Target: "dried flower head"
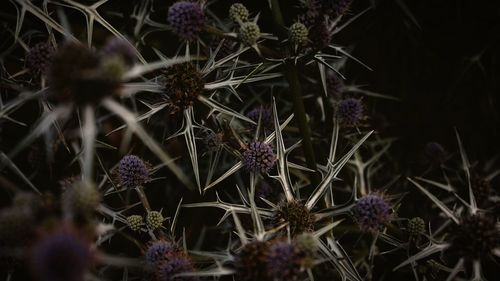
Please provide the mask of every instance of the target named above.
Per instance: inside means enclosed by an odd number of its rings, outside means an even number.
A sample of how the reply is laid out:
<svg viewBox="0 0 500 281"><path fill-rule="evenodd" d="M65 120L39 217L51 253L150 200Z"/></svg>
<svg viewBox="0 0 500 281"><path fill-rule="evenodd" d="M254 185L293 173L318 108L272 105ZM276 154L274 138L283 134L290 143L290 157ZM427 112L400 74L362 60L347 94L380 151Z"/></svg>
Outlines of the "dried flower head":
<svg viewBox="0 0 500 281"><path fill-rule="evenodd" d="M138 157L134 155L127 155L122 158L119 164L118 169L118 175L121 185L127 188L133 188L144 185L150 178L150 166Z"/></svg>
<svg viewBox="0 0 500 281"><path fill-rule="evenodd" d="M237 272L238 280L246 281L263 280L267 280L266 265L266 257L269 244L268 242L257 241L253 241L242 246L235 257L235 267Z"/></svg>
<svg viewBox="0 0 500 281"><path fill-rule="evenodd" d="M163 76L164 74L165 91L172 113L176 113L185 109L193 104L197 99L199 95L203 93L204 89L204 82L200 73L192 63L187 62L187 63L176 64L164 70Z"/></svg>
<svg viewBox="0 0 500 281"><path fill-rule="evenodd" d="M30 261L32 266L33 274L42 281L83 281L86 273L92 265L93 261L93 255L91 251L90 244L74 233L63 230L48 234L35 244L31 252Z"/></svg>
<svg viewBox="0 0 500 281"><path fill-rule="evenodd" d="M293 24L292 24L289 29L289 39L292 44L299 45L303 45L307 43L309 32L307 28L303 23L298 22Z"/></svg>
<svg viewBox="0 0 500 281"><path fill-rule="evenodd" d="M175 34L184 39L190 41L197 39L199 35L203 29L205 25L205 15L202 6L197 3L186 1L179 1L171 6L168 11L168 15L167 19L171 27Z"/></svg>
<svg viewBox="0 0 500 281"><path fill-rule="evenodd" d="M496 221L491 217L485 215L477 214L464 217L451 233L452 234L452 238L450 250L453 252L458 254L458 256L471 260L486 256L494 249L500 247L500 232L496 226Z"/></svg>
<svg viewBox="0 0 500 281"><path fill-rule="evenodd" d="M32 73L36 75L45 75L47 70L51 63L55 50L49 43L42 42L37 44L30 48L28 55L27 53L26 61L29 68Z"/></svg>
<svg viewBox="0 0 500 281"><path fill-rule="evenodd" d="M248 10L243 4L239 3L235 3L230 6L229 11L229 17L236 23L243 22L247 22L249 17L249 12Z"/></svg>
<svg viewBox="0 0 500 281"><path fill-rule="evenodd" d="M161 227L164 220L165 220L163 216L160 212L156 211L149 211L146 217L146 223L149 228L153 230L154 230Z"/></svg>
<svg viewBox="0 0 500 281"><path fill-rule="evenodd" d="M275 224L279 224L288 223L289 228L292 235L300 234L304 232L308 232L313 230L314 228L315 217L305 205L300 202L296 201L281 201L274 212L274 220Z"/></svg>
<svg viewBox="0 0 500 281"><path fill-rule="evenodd" d="M136 231L140 230L141 226L144 225L144 221L142 216L138 215L132 215L127 217L127 223L131 230Z"/></svg>
<svg viewBox="0 0 500 281"><path fill-rule="evenodd" d="M278 239L271 241L266 257L266 271L271 280L296 280L304 269L304 261L307 255L295 244L290 242L285 239Z"/></svg>
<svg viewBox="0 0 500 281"><path fill-rule="evenodd" d="M373 231L377 231L387 223L388 223L391 217L391 207L389 203L383 196L379 194L373 193L362 197L357 201L352 210L355 218L361 228L366 230Z"/></svg>
<svg viewBox="0 0 500 281"><path fill-rule="evenodd" d="M347 98L340 101L337 105L337 111L336 113L338 118L342 125L351 127L352 126L357 126L362 120L364 116L364 110L362 101L360 99L352 98Z"/></svg>
<svg viewBox="0 0 500 281"><path fill-rule="evenodd" d="M64 45L54 54L52 62L48 71L48 78L49 86L54 97L57 101L64 102L72 101L78 104L97 103L103 98L114 94L119 87L119 82L113 77L108 76L102 67L100 58L95 52L84 45L79 43L70 42Z"/></svg>
<svg viewBox="0 0 500 281"><path fill-rule="evenodd" d="M276 155L275 155L271 146L264 142L256 141L249 144L246 149L243 153L243 164L247 171L256 173L258 172L262 173L266 173L270 171L274 166L276 159Z"/></svg>
<svg viewBox="0 0 500 281"><path fill-rule="evenodd" d="M241 25L239 31L239 37L243 44L250 46L255 45L261 34L260 33L260 29L258 25L256 23L252 22L246 22L242 24Z"/></svg>

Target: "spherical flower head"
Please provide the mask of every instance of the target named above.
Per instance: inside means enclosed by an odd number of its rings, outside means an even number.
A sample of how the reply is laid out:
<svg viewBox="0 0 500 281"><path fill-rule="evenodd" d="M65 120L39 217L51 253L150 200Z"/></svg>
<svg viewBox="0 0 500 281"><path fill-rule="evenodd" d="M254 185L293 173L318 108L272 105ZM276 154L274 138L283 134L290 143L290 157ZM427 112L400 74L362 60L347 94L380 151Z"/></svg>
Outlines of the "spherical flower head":
<svg viewBox="0 0 500 281"><path fill-rule="evenodd" d="M362 197L357 201L353 208L353 212L354 216L360 227L366 230L373 231L377 231L386 224L390 220L391 216L391 206L383 196L378 194L370 194Z"/></svg>
<svg viewBox="0 0 500 281"><path fill-rule="evenodd" d="M332 38L332 34L330 31L327 23L323 21L319 20L315 21L317 22L314 22L309 31L309 39L311 40L313 48L316 50L320 50L326 48L330 43Z"/></svg>
<svg viewBox="0 0 500 281"><path fill-rule="evenodd" d="M304 24L298 22L289 27L289 39L292 44L297 45L303 45L307 42L308 38L309 32L307 28Z"/></svg>
<svg viewBox="0 0 500 281"><path fill-rule="evenodd" d="M327 89L328 93L332 95L335 99L339 99L343 96L342 95L345 90L345 85L343 79L336 74L331 74L327 79L326 84L327 82Z"/></svg>
<svg viewBox="0 0 500 281"><path fill-rule="evenodd" d="M235 257L235 266L238 278L237 280L247 281L260 280L268 280L267 276L266 267L266 257L269 244L268 242L257 241L253 241L244 245L243 245Z"/></svg>
<svg viewBox="0 0 500 281"><path fill-rule="evenodd" d="M49 43L42 42L37 44L30 48L28 55L27 53L26 61L29 68L32 73L36 75L40 74L45 75L47 70L51 63L55 50Z"/></svg>
<svg viewBox="0 0 500 281"><path fill-rule="evenodd" d="M134 188L138 186L141 186L150 179L150 166L138 157L134 155L127 155L121 159L118 169L118 175L121 183L123 187L130 188Z"/></svg>
<svg viewBox="0 0 500 281"><path fill-rule="evenodd" d="M264 142L256 141L249 144L243 154L243 164L247 171L255 173L266 173L270 171L273 167L276 161L276 157L271 146Z"/></svg>
<svg viewBox="0 0 500 281"><path fill-rule="evenodd" d="M160 212L156 211L149 211L146 217L146 223L149 228L153 230L154 230L161 227L164 220L164 218L162 214Z"/></svg>
<svg viewBox="0 0 500 281"><path fill-rule="evenodd" d="M153 270L162 262L169 259L170 257L179 254L180 250L176 244L172 242L164 240L157 240L151 243L150 243L144 255L145 259L146 265L149 269Z"/></svg>
<svg viewBox="0 0 500 281"><path fill-rule="evenodd" d="M444 162L446 160L447 154L446 150L445 149L440 143L436 142L428 142L425 147L425 154L428 159L436 164L440 164Z"/></svg>
<svg viewBox="0 0 500 281"><path fill-rule="evenodd" d="M230 6L229 11L229 17L236 23L243 22L247 22L249 17L249 12L248 10L243 4L239 3L235 3Z"/></svg>
<svg viewBox="0 0 500 281"><path fill-rule="evenodd" d="M259 27L256 23L252 22L246 22L241 24L239 32L239 38L241 39L242 43L246 45L251 46L255 45L261 34L260 33L260 29Z"/></svg>
<svg viewBox="0 0 500 281"><path fill-rule="evenodd" d="M82 182L78 182L65 191L63 195L63 209L67 212L73 213L75 215L88 215L92 213L97 208L101 201L101 194L93 184L86 183Z"/></svg>
<svg viewBox="0 0 500 281"><path fill-rule="evenodd" d="M266 129L270 129L274 128L273 116L273 112L269 106L268 106L261 105L254 108L246 114L247 117L253 121L257 123L259 122L259 118L260 118L261 126L262 126Z"/></svg>
<svg viewBox="0 0 500 281"><path fill-rule="evenodd" d="M158 264L155 270L155 274L158 281L193 281L197 278L190 276L184 276L174 277L176 274L193 272L194 268L191 262L187 256L184 253L180 252L176 255L172 256L166 260L163 261Z"/></svg>
<svg viewBox="0 0 500 281"><path fill-rule="evenodd" d="M93 258L90 248L90 244L73 233L65 231L60 231L49 234L36 243L31 253L30 260L34 275L42 281L83 281L86 273L90 268L92 264Z"/></svg>
<svg viewBox="0 0 500 281"><path fill-rule="evenodd" d="M144 225L144 221L142 216L138 215L132 215L127 217L127 223L131 230L136 231L140 230L141 226Z"/></svg>
<svg viewBox="0 0 500 281"><path fill-rule="evenodd" d="M273 280L294 280L298 278L303 269L305 254L294 244L290 243L286 240L279 239L272 241L266 256L266 271L269 277Z"/></svg>
<svg viewBox="0 0 500 281"><path fill-rule="evenodd" d="M364 110L362 102L360 99L352 98L347 98L340 101L337 106L337 115L342 125L347 126L357 126L362 120L364 116Z"/></svg>
<svg viewBox="0 0 500 281"><path fill-rule="evenodd" d="M217 150L223 145L224 141L224 134L221 132L217 133L212 131L208 131L203 139L205 145L209 151L215 151Z"/></svg>
<svg viewBox="0 0 500 281"><path fill-rule="evenodd" d="M335 18L345 14L348 10L352 2L352 0L321 0L321 9L322 7L324 13L329 16L333 18Z"/></svg>
<svg viewBox="0 0 500 281"><path fill-rule="evenodd" d="M306 232L312 231L314 228L315 217L306 206L302 203L298 201L281 201L274 212L274 223L280 225L278 224L288 223L289 228L292 235L297 235Z"/></svg>
<svg viewBox="0 0 500 281"><path fill-rule="evenodd" d="M135 51L133 47L126 39L115 37L111 38L101 50L102 57L118 57L128 66L132 66L135 62L137 58Z"/></svg>
<svg viewBox="0 0 500 281"><path fill-rule="evenodd" d="M451 251L457 253L458 256L471 260L472 260L487 256L492 250L500 246L500 232L496 226L496 221L491 217L479 214L464 217L452 232Z"/></svg>
<svg viewBox="0 0 500 281"><path fill-rule="evenodd" d="M204 12L202 6L196 3L187 1L181 1L173 4L169 9L167 18L173 31L180 37L186 40L191 41L197 39L200 33L203 29L205 25L205 17Z"/></svg>
<svg viewBox="0 0 500 281"><path fill-rule="evenodd" d="M308 232L303 232L305 233L300 234L295 238L296 244L301 250L302 251L308 253L309 255L313 255L319 248L319 240L312 233Z"/></svg>
<svg viewBox="0 0 500 281"><path fill-rule="evenodd" d="M172 113L176 113L185 109L193 104L197 100L199 95L203 93L204 89L204 82L200 72L197 70L196 66L189 62L176 64L164 70L163 75L164 79L165 91Z"/></svg>
<svg viewBox="0 0 500 281"><path fill-rule="evenodd" d="M119 82L111 77L104 75L100 58L95 52L84 45L79 43L70 42L60 47L53 57L52 62L48 71L48 82L52 95L57 101L64 102L74 102L78 104L98 103L102 99L115 93L119 86Z"/></svg>
<svg viewBox="0 0 500 281"><path fill-rule="evenodd" d="M425 231L426 225L425 227L425 222L422 218L418 217L416 217L409 220L407 226L407 232L409 233L410 237L412 237L416 238L421 236Z"/></svg>

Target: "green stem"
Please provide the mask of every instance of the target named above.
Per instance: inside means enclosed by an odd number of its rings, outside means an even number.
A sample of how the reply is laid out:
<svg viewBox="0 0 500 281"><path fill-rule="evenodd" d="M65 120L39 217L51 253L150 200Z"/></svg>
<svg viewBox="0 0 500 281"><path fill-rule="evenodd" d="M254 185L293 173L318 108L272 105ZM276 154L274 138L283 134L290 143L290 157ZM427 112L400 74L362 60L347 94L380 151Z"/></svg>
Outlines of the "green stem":
<svg viewBox="0 0 500 281"><path fill-rule="evenodd" d="M307 167L313 170L317 171L317 166L314 152L311 139L311 134L303 101L302 90L297 69L294 60L287 60L284 64L284 68L285 76L289 85L289 90L292 97L295 117L298 124L300 133L301 133L303 144L303 148L306 160ZM276 30L279 32L284 25L283 17L281 11L278 0L271 0L272 12L277 26ZM312 179L313 185L318 185L321 180L317 172Z"/></svg>

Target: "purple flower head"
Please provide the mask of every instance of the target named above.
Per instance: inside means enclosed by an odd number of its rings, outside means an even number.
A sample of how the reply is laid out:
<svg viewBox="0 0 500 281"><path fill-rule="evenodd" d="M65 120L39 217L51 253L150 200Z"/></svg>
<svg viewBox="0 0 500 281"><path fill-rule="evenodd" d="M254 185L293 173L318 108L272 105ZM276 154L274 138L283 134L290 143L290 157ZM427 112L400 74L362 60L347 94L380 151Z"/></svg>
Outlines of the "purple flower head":
<svg viewBox="0 0 500 281"><path fill-rule="evenodd" d="M128 66L133 65L136 60L136 55L135 51L133 47L127 40L116 37L111 38L101 50L102 55L106 57L109 56L119 56Z"/></svg>
<svg viewBox="0 0 500 281"><path fill-rule="evenodd" d="M331 17L331 18L335 18L344 14L347 12L352 2L352 0L321 0L321 6L323 13Z"/></svg>
<svg viewBox="0 0 500 281"><path fill-rule="evenodd" d="M45 74L52 60L55 50L49 43L41 42L31 47L27 56L26 59L28 66L31 72L36 75L41 74Z"/></svg>
<svg viewBox="0 0 500 281"><path fill-rule="evenodd" d="M35 245L30 258L34 275L42 281L83 281L85 274L92 265L92 255L90 249L90 245L80 238L73 234L64 232L59 232L50 234Z"/></svg>
<svg viewBox="0 0 500 281"><path fill-rule="evenodd" d="M203 9L199 4L192 2L185 1L181 1L174 4L169 8L168 13L168 20L174 32L180 37L186 40L190 41L195 40L203 29L205 24L205 17Z"/></svg>
<svg viewBox="0 0 500 281"><path fill-rule="evenodd" d="M302 270L303 260L304 262L305 254L294 244L292 244L285 240L278 240L273 242L269 248L266 258L266 270L269 277L273 279L284 280L292 280L296 279Z"/></svg>
<svg viewBox="0 0 500 281"><path fill-rule="evenodd" d="M243 154L243 164L247 171L257 173L255 172L265 173L269 172L273 167L276 161L276 157L271 146L264 142L256 141L249 144L247 148Z"/></svg>
<svg viewBox="0 0 500 281"><path fill-rule="evenodd" d="M347 98L340 101L337 106L337 115L342 125L347 126L354 126L358 125L363 118L363 113L364 111L362 102L360 99L352 98Z"/></svg>
<svg viewBox="0 0 500 281"><path fill-rule="evenodd" d="M138 157L134 155L128 155L123 157L119 164L118 171L119 178L121 183L124 187L130 188L134 188L142 185L150 179L149 170L150 170L149 166L142 160Z"/></svg>
<svg viewBox="0 0 500 281"><path fill-rule="evenodd" d="M357 201L353 208L354 216L361 228L372 231L377 231L385 224L390 220L391 216L391 207L389 203L380 195L376 194L370 194L362 197Z"/></svg>
<svg viewBox="0 0 500 281"><path fill-rule="evenodd" d="M246 116L253 121L257 123L259 122L259 117L263 127L266 129L270 129L274 128L273 116L273 112L269 106L265 106L261 105L257 107L256 107L247 113Z"/></svg>
<svg viewBox="0 0 500 281"><path fill-rule="evenodd" d="M178 246L174 243L168 241L162 240L158 240L151 243L147 249L145 253L145 258L146 266L151 269L155 268L162 262L177 254L178 254L179 250Z"/></svg>
<svg viewBox="0 0 500 281"><path fill-rule="evenodd" d="M156 266L155 272L158 281L192 281L196 280L193 276L174 277L176 274L183 273L193 272L194 270L193 266L191 262L185 254L180 254L172 256L168 259L163 261Z"/></svg>
<svg viewBox="0 0 500 281"><path fill-rule="evenodd" d="M345 89L345 85L343 80L339 75L332 73L327 79L326 84L327 82L327 89L328 93L332 95L335 99L339 99L342 98L342 95Z"/></svg>
<svg viewBox="0 0 500 281"><path fill-rule="evenodd" d="M312 42L313 46L314 49L319 50L326 48L330 43L332 38L332 34L329 29L328 24L324 21L318 20L312 25L309 31L309 38Z"/></svg>
<svg viewBox="0 0 500 281"><path fill-rule="evenodd" d="M447 154L446 150L445 149L440 143L436 142L428 142L425 147L425 154L429 160L433 162L438 164L443 162L446 160Z"/></svg>

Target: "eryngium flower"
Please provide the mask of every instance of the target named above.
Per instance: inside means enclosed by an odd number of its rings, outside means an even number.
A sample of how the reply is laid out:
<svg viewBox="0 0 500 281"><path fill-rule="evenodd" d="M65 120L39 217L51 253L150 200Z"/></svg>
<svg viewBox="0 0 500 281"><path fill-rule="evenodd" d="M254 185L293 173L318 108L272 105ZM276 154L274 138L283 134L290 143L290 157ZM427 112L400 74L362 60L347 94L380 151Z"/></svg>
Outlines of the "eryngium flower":
<svg viewBox="0 0 500 281"><path fill-rule="evenodd" d="M352 0L321 0L321 4L322 12L329 16L333 18L343 15L347 12L352 2Z"/></svg>
<svg viewBox="0 0 500 281"><path fill-rule="evenodd" d="M71 213L74 215L88 215L92 213L101 201L101 194L93 184L88 184L83 182L79 182L74 184L66 190L63 195L63 210Z"/></svg>
<svg viewBox="0 0 500 281"><path fill-rule="evenodd" d="M127 217L127 223L131 230L136 231L140 230L141 226L145 224L144 223L142 216L138 215L132 215Z"/></svg>
<svg viewBox="0 0 500 281"><path fill-rule="evenodd" d="M418 217L416 217L409 220L407 226L407 231L411 237L416 238L421 236L425 231L425 222L422 218Z"/></svg>
<svg viewBox="0 0 500 281"><path fill-rule="evenodd" d="M93 256L91 252L89 244L73 233L64 231L61 231L47 235L40 242L36 243L32 251L30 259L34 274L38 280L45 281L84 281L85 273L91 268Z"/></svg>
<svg viewBox="0 0 500 281"><path fill-rule="evenodd" d="M329 45L331 41L332 37L332 35L330 31L326 22L322 21L316 21L311 27L309 31L309 39L310 39L312 43L312 47L317 50L319 50L323 49Z"/></svg>
<svg viewBox="0 0 500 281"><path fill-rule="evenodd" d="M290 243L286 240L274 240L269 247L266 257L266 271L271 280L296 280L299 276L303 269L304 262L306 255L297 245Z"/></svg>
<svg viewBox="0 0 500 281"><path fill-rule="evenodd" d="M55 50L49 43L42 42L37 44L30 48L29 52L27 55L26 60L28 67L32 73L36 75L40 74L44 75L49 67L53 57Z"/></svg>
<svg viewBox="0 0 500 281"><path fill-rule="evenodd" d="M248 10L243 4L239 3L235 3L230 6L229 11L229 16L233 21L237 23L240 22L247 22L249 17L249 12Z"/></svg>
<svg viewBox="0 0 500 281"><path fill-rule="evenodd" d="M307 28L304 24L298 22L289 27L289 39L292 44L299 45L304 45L307 41L309 32Z"/></svg>
<svg viewBox="0 0 500 281"><path fill-rule="evenodd" d="M274 128L273 115L271 108L267 106L260 105L247 113L246 116L253 121L257 123L259 122L259 118L260 118L261 126L262 126L266 129L272 129Z"/></svg>
<svg viewBox="0 0 500 281"><path fill-rule="evenodd" d="M199 34L203 29L205 25L205 17L203 9L199 4L192 2L185 1L181 1L174 4L169 8L168 13L168 21L173 31L180 37L184 39L189 41L197 39Z"/></svg>
<svg viewBox="0 0 500 281"><path fill-rule="evenodd" d="M382 227L390 220L391 216L391 207L389 203L381 195L375 194L370 194L360 198L356 203L353 208L353 212L354 216L360 227L366 230L375 231L379 230Z"/></svg>
<svg viewBox="0 0 500 281"><path fill-rule="evenodd" d="M477 214L469 216L463 218L458 226L452 232L452 240L450 250L453 252L458 254L458 256L471 260L487 256L494 249L498 248L500 245L500 232L496 226L496 222L493 218L483 215Z"/></svg>
<svg viewBox="0 0 500 281"><path fill-rule="evenodd" d="M105 97L113 94L119 86L119 82L105 73L101 67L100 57L93 51L84 45L79 43L70 42L62 46L55 54L48 72L48 80L50 89L56 100L63 102L75 101L77 104L96 103Z"/></svg>
<svg viewBox="0 0 500 281"><path fill-rule="evenodd" d="M150 179L150 166L138 157L134 155L127 155L121 159L118 169L118 174L121 185L127 188L134 188L138 186L141 186Z"/></svg>
<svg viewBox="0 0 500 281"><path fill-rule="evenodd" d="M239 37L243 44L250 46L255 45L257 41L260 36L260 29L258 25L256 23L252 22L246 22L242 24L241 24L239 32Z"/></svg>
<svg viewBox="0 0 500 281"><path fill-rule="evenodd" d="M338 100L338 99L342 98L342 95L345 90L345 86L344 82L340 76L336 74L331 74L327 79L326 84L327 82L327 88L328 94L332 95L334 98Z"/></svg>
<svg viewBox="0 0 500 281"><path fill-rule="evenodd" d="M266 258L267 250L269 246L268 242L257 241L253 241L242 246L242 247L235 257L235 266L237 273L238 280L245 281L268 280L266 272Z"/></svg>
<svg viewBox="0 0 500 281"><path fill-rule="evenodd" d="M114 37L108 41L105 46L101 49L101 53L104 57L111 56L119 56L126 64L130 66L134 64L136 60L136 54L134 49L130 43L126 40L118 37Z"/></svg>
<svg viewBox="0 0 500 281"><path fill-rule="evenodd" d="M154 230L161 227L164 220L163 216L160 212L156 211L149 211L146 218L146 223L149 228L153 230Z"/></svg>
<svg viewBox="0 0 500 281"><path fill-rule="evenodd" d="M304 232L308 232L314 230L314 223L315 219L314 216L305 205L300 202L296 201L282 201L278 204L274 214L274 220L275 224L279 224L288 223L290 230L290 234L295 235L300 234Z"/></svg>
<svg viewBox="0 0 500 281"><path fill-rule="evenodd" d="M273 167L276 161L276 157L271 146L264 142L256 141L249 144L246 149L243 153L243 164L247 171L256 173L258 172L262 173L266 173L270 171Z"/></svg>
<svg viewBox="0 0 500 281"><path fill-rule="evenodd" d="M159 263L155 270L156 280L161 281L192 281L197 279L191 276L174 277L176 274L192 272L195 270L189 258L185 254L181 252Z"/></svg>
<svg viewBox="0 0 500 281"><path fill-rule="evenodd" d="M169 241L163 240L156 240L149 245L145 253L145 259L146 265L150 270L154 270L160 263L178 254L180 251L179 247L174 243Z"/></svg>
<svg viewBox="0 0 500 281"><path fill-rule="evenodd" d="M354 126L358 125L363 118L364 114L364 110L362 102L360 99L352 98L347 98L340 101L337 105L337 111L336 113L339 120L343 126Z"/></svg>
<svg viewBox="0 0 500 281"><path fill-rule="evenodd" d="M175 113L183 110L192 105L198 97L204 90L204 82L200 73L192 63L187 62L187 63L176 64L164 70L164 74L165 91L171 107L172 113Z"/></svg>

